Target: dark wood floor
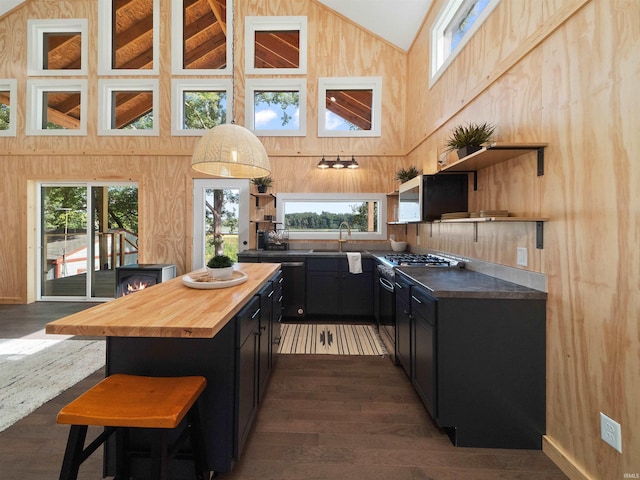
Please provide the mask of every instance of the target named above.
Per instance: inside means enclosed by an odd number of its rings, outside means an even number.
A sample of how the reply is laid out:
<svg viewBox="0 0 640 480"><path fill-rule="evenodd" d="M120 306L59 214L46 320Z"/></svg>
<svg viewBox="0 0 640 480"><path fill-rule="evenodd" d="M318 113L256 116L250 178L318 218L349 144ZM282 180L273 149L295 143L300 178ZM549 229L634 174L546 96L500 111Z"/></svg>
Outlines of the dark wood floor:
<svg viewBox="0 0 640 480"><path fill-rule="evenodd" d="M217 475L222 480L310 480L314 479L455 480L461 479L558 480L568 478L540 451L457 448L451 445L446 435L436 427L422 406L404 373L384 357L280 356L243 456L232 473ZM60 408L102 378L104 371L98 371L37 410L0 434L0 480L57 478L67 436L68 428L55 424L55 416ZM53 304L30 309L24 325L16 325L22 320L15 307L0 306L0 338L5 338L4 329L15 335L43 324L35 319L38 309L48 321L78 308ZM98 451L81 468L80 479L102 479L101 455ZM7 325L5 315L11 309L12 327Z"/></svg>

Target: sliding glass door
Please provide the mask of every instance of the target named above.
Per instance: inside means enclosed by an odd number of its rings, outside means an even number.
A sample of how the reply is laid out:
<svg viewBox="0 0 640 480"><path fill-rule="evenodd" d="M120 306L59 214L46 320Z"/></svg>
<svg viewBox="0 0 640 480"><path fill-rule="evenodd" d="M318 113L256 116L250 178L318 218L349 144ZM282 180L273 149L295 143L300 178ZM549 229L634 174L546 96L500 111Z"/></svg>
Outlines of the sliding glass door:
<svg viewBox="0 0 640 480"><path fill-rule="evenodd" d="M48 184L42 183L40 187L39 217L40 245L38 298L42 300L106 300L115 296L115 270L118 266L137 263L138 227L138 190L136 184L126 183L111 184L93 183L64 183Z"/></svg>

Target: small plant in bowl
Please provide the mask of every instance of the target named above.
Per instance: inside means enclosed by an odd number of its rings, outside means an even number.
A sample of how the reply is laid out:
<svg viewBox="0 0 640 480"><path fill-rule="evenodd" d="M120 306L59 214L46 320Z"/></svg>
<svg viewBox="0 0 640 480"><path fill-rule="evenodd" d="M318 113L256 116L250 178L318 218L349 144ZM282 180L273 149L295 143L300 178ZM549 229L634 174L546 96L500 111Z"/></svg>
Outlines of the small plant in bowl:
<svg viewBox="0 0 640 480"><path fill-rule="evenodd" d="M411 166L407 168L400 168L396 173L396 179L402 183L412 179L421 174L420 173L415 166Z"/></svg>
<svg viewBox="0 0 640 480"><path fill-rule="evenodd" d="M229 257L225 255L214 255L207 263L207 271L209 275L213 278L221 280L228 279L232 277L233 271L233 260Z"/></svg>
<svg viewBox="0 0 640 480"><path fill-rule="evenodd" d="M447 151L457 150L458 156L461 159L481 149L483 144L491 140L496 128L495 124L485 122L480 124L470 123L455 127L446 142Z"/></svg>
<svg viewBox="0 0 640 480"><path fill-rule="evenodd" d="M255 185L258 191L258 193L265 193L268 188L272 185L273 181L273 180L270 176L266 176L264 177L260 177L251 179L251 183Z"/></svg>

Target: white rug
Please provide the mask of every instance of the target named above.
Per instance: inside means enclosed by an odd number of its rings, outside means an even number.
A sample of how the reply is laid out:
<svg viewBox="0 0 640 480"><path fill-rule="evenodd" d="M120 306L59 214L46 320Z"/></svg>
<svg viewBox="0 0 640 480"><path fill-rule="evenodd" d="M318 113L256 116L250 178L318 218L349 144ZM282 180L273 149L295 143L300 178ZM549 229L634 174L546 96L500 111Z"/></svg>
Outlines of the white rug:
<svg viewBox="0 0 640 480"><path fill-rule="evenodd" d="M105 365L105 340L81 340L34 338L21 338L19 339L0 339L0 431L4 430L42 405L100 368Z"/></svg>
<svg viewBox="0 0 640 480"><path fill-rule="evenodd" d="M375 328L369 325L333 324L281 324L281 341L278 353L283 354L319 354L342 355L367 355L382 356L386 353Z"/></svg>

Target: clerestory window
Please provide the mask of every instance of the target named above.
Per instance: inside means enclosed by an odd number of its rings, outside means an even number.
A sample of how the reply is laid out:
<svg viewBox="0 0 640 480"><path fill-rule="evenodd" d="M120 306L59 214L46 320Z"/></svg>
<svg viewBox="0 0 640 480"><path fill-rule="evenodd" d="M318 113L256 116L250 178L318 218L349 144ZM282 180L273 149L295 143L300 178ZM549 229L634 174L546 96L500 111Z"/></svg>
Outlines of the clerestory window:
<svg viewBox="0 0 640 480"><path fill-rule="evenodd" d="M430 86L438 79L455 57L462 49L466 43L480 27L500 0L449 0L441 11L432 28L431 33L432 44Z"/></svg>

